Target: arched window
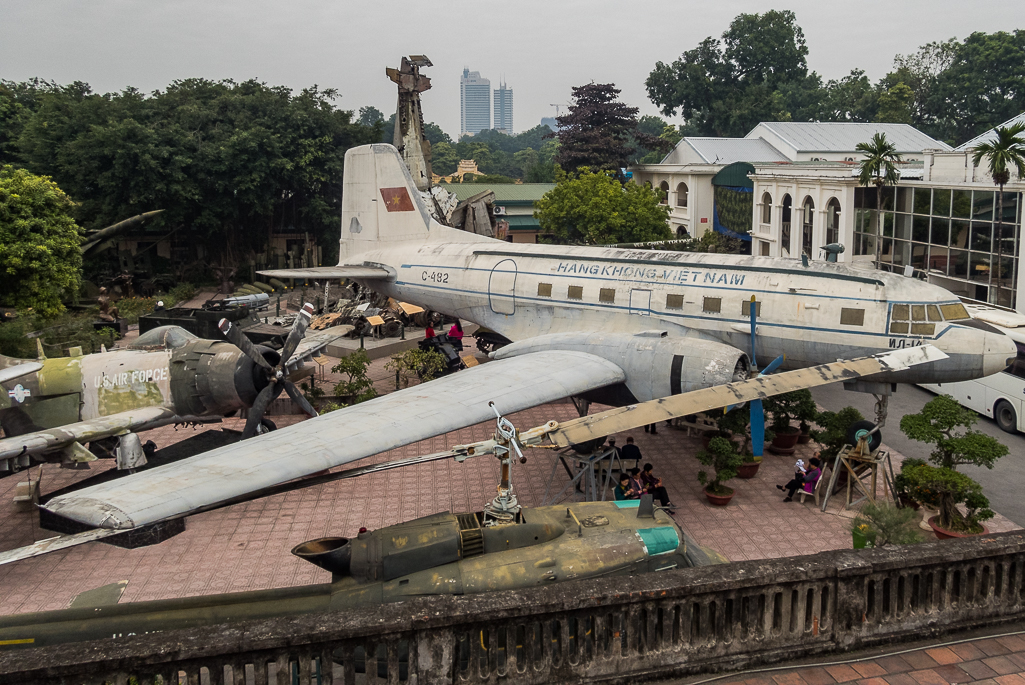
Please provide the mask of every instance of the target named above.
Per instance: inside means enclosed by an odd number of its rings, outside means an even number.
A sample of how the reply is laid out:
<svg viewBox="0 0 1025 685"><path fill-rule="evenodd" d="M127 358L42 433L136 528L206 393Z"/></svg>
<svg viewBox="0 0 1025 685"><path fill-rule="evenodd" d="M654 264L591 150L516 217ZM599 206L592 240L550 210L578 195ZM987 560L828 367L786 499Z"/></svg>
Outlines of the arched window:
<svg viewBox="0 0 1025 685"><path fill-rule="evenodd" d="M827 217L826 224L826 243L831 244L839 241L840 215L841 210L839 201L835 197L831 197L827 203L826 210Z"/></svg>
<svg viewBox="0 0 1025 685"><path fill-rule="evenodd" d="M660 200L660 204L668 204L668 200L669 186L668 182L662 181L659 187L662 192L662 196Z"/></svg>
<svg viewBox="0 0 1025 685"><path fill-rule="evenodd" d="M689 237L689 234L685 226L680 225L676 227L675 231L677 239L681 239Z"/></svg>
<svg viewBox="0 0 1025 685"><path fill-rule="evenodd" d="M768 192L764 192L762 197L761 206L761 223L767 224L771 223L771 210L772 200L771 196Z"/></svg>
<svg viewBox="0 0 1025 685"><path fill-rule="evenodd" d="M676 191L677 193L676 206L686 208L688 205L688 188L687 184L682 182L678 184Z"/></svg>
<svg viewBox="0 0 1025 685"><path fill-rule="evenodd" d="M782 212L781 221L781 234L780 239L781 247L786 256L790 256L791 233L792 211L792 197L787 193L782 200L781 206Z"/></svg>
<svg viewBox="0 0 1025 685"><path fill-rule="evenodd" d="M813 231L814 203L811 197L807 196L804 201L802 208L802 251L810 257L813 256Z"/></svg>

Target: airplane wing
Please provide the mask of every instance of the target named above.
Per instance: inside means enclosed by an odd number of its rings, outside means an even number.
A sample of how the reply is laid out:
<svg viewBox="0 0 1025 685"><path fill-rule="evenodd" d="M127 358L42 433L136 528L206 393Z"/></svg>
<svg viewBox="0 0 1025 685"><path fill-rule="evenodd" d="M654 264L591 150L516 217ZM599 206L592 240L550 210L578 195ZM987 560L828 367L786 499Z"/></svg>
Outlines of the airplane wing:
<svg viewBox="0 0 1025 685"><path fill-rule="evenodd" d="M81 443L130 432L140 431L161 426L175 419L176 415L172 410L164 407L149 407L128 411L39 431L0 439L0 458L6 458L49 451L61 448L76 442Z"/></svg>
<svg viewBox="0 0 1025 685"><path fill-rule="evenodd" d="M494 418L488 402L493 400L503 413L511 413L626 380L619 366L593 355L574 351L544 351L491 362L287 427L259 437L138 474L57 497L45 504L49 511L100 528L127 529L186 514L202 506L214 504Z"/></svg>
<svg viewBox="0 0 1025 685"><path fill-rule="evenodd" d="M40 362L27 362L0 369L0 383L4 383L38 371L44 367Z"/></svg>
<svg viewBox="0 0 1025 685"><path fill-rule="evenodd" d="M339 326L317 332L307 333L289 359L287 366L291 368L318 355L330 344L335 340L344 336L346 332L352 330L352 326Z"/></svg>
<svg viewBox="0 0 1025 685"><path fill-rule="evenodd" d="M341 265L337 266L314 267L293 269L263 270L256 272L264 276L273 278L318 279L343 279L347 278L370 279L390 279L394 274L386 269L378 267Z"/></svg>

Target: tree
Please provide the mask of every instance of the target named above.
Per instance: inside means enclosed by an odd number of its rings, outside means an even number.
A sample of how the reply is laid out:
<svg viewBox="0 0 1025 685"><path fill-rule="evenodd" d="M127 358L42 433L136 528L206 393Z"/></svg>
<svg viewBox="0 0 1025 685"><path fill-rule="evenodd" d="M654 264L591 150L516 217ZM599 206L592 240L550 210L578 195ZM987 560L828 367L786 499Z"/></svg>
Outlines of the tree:
<svg viewBox="0 0 1025 685"><path fill-rule="evenodd" d="M818 106L819 112L814 118L825 121L842 122L870 122L877 108L877 94L863 70L855 68L846 76L838 80L831 80L826 83Z"/></svg>
<svg viewBox="0 0 1025 685"><path fill-rule="evenodd" d="M897 123L912 124L912 113L911 108L915 98L915 92L902 81L878 94L878 109L874 121L882 123Z"/></svg>
<svg viewBox="0 0 1025 685"><path fill-rule="evenodd" d="M931 444L934 448L929 460L943 468L955 469L960 465L970 465L992 469L996 460L1008 453L1008 448L991 436L970 428L978 419L975 412L962 406L950 396L940 395L929 401L919 413L905 415L900 421L900 429L911 439Z"/></svg>
<svg viewBox="0 0 1025 685"><path fill-rule="evenodd" d="M359 115L357 121L360 125L371 127L379 123L383 123L385 119L383 113L375 107L371 106L365 106L359 109Z"/></svg>
<svg viewBox="0 0 1025 685"><path fill-rule="evenodd" d="M866 187L871 183L876 186L876 216L875 261L878 267L881 260L881 253L883 228L882 207L882 188L887 185L896 185L899 180L899 175L896 164L903 160L894 145L887 140L884 133L876 133L869 143L859 143L855 146L855 150L863 153L865 157L860 164L859 184Z"/></svg>
<svg viewBox="0 0 1025 685"><path fill-rule="evenodd" d="M996 140L981 143L974 148L973 165L978 166L984 157L988 159L988 168L995 184L999 186L997 203L997 277L995 281L999 302L999 294L1002 263L1002 249L1004 240L1003 221L1003 214L1004 185L1010 181L1010 166L1014 166L1020 179L1025 178L1025 140L1020 136L1025 130L1025 123L1018 123L1008 127L1000 127L995 130Z"/></svg>
<svg viewBox="0 0 1025 685"><path fill-rule="evenodd" d="M535 205L534 217L538 219L543 232L553 234L560 240L577 243L608 244L664 240L671 237L667 222L669 209L660 203L660 196L651 187L628 183L623 185L607 172L593 172L583 167L578 177L565 177L555 188L544 195Z"/></svg>
<svg viewBox="0 0 1025 685"><path fill-rule="evenodd" d="M959 44L955 38L946 41L934 42L921 46L917 52L907 55L896 55L894 61L894 70L885 76L880 85L882 89L888 90L899 82L905 84L913 91L914 97L909 107L912 125L937 138L943 137L937 126L938 121L946 116L946 112L933 112L930 105L939 77L953 61Z"/></svg>
<svg viewBox="0 0 1025 685"><path fill-rule="evenodd" d="M939 509L937 526L946 530L967 533L980 533L984 529L981 522L994 516L987 498L983 495L981 486L971 478L949 468L931 466L918 459L908 459L903 462L899 477L900 484L911 499ZM959 510L958 504L964 504L965 514Z"/></svg>
<svg viewBox="0 0 1025 685"><path fill-rule="evenodd" d="M957 46L949 65L939 73L929 95L928 108L938 118L937 129L938 137L951 141L963 141L978 135L1025 110L1025 30L1017 29L1010 33L1001 31L989 34L981 32L973 33Z"/></svg>
<svg viewBox="0 0 1025 685"><path fill-rule="evenodd" d="M81 276L80 232L70 214L74 203L52 180L7 165L0 168L0 304L10 307L31 308L44 317L53 317L65 310L61 299L76 294Z"/></svg>
<svg viewBox="0 0 1025 685"><path fill-rule="evenodd" d="M808 81L806 56L808 51L802 29L798 26L794 12L772 10L762 14L740 14L733 20L721 40L709 37L670 65L658 62L645 82L649 98L667 117L678 113L699 128L700 135L742 136L760 121L791 119L788 103L800 99L797 93L818 85L817 78ZM790 98L783 98L784 88Z"/></svg>
<svg viewBox="0 0 1025 685"><path fill-rule="evenodd" d="M666 147L665 141L638 131L637 108L628 106L618 100L620 90L613 84L591 84L572 88L573 103L569 107L569 113L557 118L561 129L556 135L560 144L555 162L568 173L585 166L597 170L616 170L627 165L637 149L631 146L631 138L648 149L661 149Z"/></svg>
<svg viewBox="0 0 1025 685"><path fill-rule="evenodd" d="M810 434L813 440L820 445L821 457L824 463L834 462L836 457L847 443L851 427L858 422L864 420L863 416L855 407L845 407L837 412L825 411L818 413L814 420L821 430L812 430Z"/></svg>
<svg viewBox="0 0 1025 685"><path fill-rule="evenodd" d="M431 154L432 158L431 162L433 172L440 175L446 176L455 172L458 166L459 158L458 154L454 147L449 143L442 141L432 146Z"/></svg>
<svg viewBox="0 0 1025 685"><path fill-rule="evenodd" d="M723 437L713 437L710 441L707 450L702 450L695 455L701 464L712 468L714 474L710 477L703 469L699 471L697 475L699 481L710 494L720 496L728 496L733 494L733 489L723 484L736 476L738 469L743 462L743 458L737 451L735 443Z"/></svg>

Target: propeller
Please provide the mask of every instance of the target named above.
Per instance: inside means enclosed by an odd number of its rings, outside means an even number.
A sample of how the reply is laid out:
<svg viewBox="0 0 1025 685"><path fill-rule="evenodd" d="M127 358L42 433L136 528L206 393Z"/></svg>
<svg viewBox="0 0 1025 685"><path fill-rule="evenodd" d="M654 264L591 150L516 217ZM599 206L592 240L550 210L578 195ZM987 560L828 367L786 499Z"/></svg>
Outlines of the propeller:
<svg viewBox="0 0 1025 685"><path fill-rule="evenodd" d="M240 329L226 319L222 319L217 325L225 337L255 363L264 370L268 383L260 392L249 409L247 421L242 435L243 439L255 436L263 417L269 406L280 394L283 389L300 407L309 416L314 417L318 414L286 374L287 363L298 347L308 328L314 310L310 303L306 303L297 315L280 353L280 360L277 365L271 365Z"/></svg>

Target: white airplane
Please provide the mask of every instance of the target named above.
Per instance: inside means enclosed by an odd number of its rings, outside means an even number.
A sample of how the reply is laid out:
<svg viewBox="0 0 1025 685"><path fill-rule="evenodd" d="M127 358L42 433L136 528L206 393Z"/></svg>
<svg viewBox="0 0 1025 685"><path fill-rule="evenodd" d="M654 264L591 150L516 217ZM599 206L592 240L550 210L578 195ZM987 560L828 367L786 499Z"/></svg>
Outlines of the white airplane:
<svg viewBox="0 0 1025 685"><path fill-rule="evenodd" d="M97 528L96 538L183 515L407 444L494 418L489 400L506 414L585 392L621 408L599 419L587 417L545 431L555 444L577 442L648 423L799 388L859 377L889 382L932 383L965 380L1001 371L1017 353L1014 343L1002 333L971 319L957 298L941 288L908 278L829 263L742 256L545 245L515 245L446 227L432 220L398 152L388 144L352 148L346 153L339 266L263 273L276 277L349 278L384 294L486 326L514 342L491 354L495 361L179 462L54 498L45 505L50 511ZM752 295L756 299L758 352L767 359L786 353L785 372L752 380L750 314ZM1 564L32 554L0 555ZM68 546L58 540L47 549Z"/></svg>

